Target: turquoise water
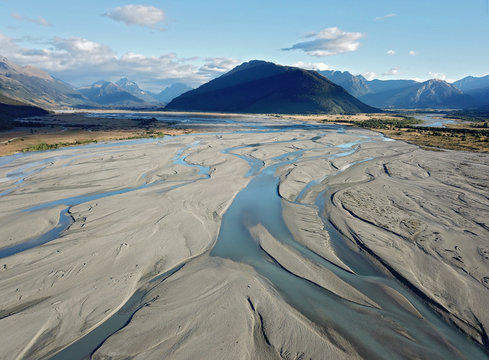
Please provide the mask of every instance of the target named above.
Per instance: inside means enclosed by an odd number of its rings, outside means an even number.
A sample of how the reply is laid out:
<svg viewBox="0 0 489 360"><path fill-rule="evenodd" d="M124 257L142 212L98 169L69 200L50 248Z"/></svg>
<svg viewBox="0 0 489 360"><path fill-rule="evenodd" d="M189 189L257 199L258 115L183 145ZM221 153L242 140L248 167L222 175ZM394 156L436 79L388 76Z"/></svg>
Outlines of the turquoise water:
<svg viewBox="0 0 489 360"><path fill-rule="evenodd" d="M325 230L329 232L330 237L339 249L338 254L344 262L358 273L354 274L331 263L295 241L289 231L282 216L282 199L278 192L279 179L274 174L280 166L300 161L302 151L281 155L277 163L261 170L237 196L223 217L219 237L210 255L226 258L253 266L258 273L269 280L287 302L312 321L326 328L332 328L346 338L364 358L387 359L408 358L420 353L424 358L435 359L455 359L459 358L482 359L487 358L486 354L476 345L455 329L446 323L428 307L396 281L375 268L367 258L353 251L344 245L344 240L325 218ZM382 309L357 304L342 298L312 282L290 272L262 249L258 240L251 235L249 228L259 224L266 228L273 237L296 250L305 258L333 272L340 278L381 305ZM398 303L381 289L384 284L391 287L406 297L423 316L423 320L399 307ZM338 146L351 152L358 142ZM400 326L408 334L404 336L397 331ZM325 194L321 193L316 202L321 203Z"/></svg>
<svg viewBox="0 0 489 360"><path fill-rule="evenodd" d="M414 117L423 121L423 123L415 126L432 127L442 127L440 128L446 127L447 124L452 124L456 122L455 120L448 119L442 118L446 115L444 114L418 114L420 115L415 115Z"/></svg>
<svg viewBox="0 0 489 360"><path fill-rule="evenodd" d="M229 259L251 265L259 275L270 282L287 303L326 331L331 328L347 339L364 358L379 359L391 359L412 358L419 354L428 359L488 359L487 353L437 314L419 297L404 284L379 269L364 252L352 250L343 237L331 224L325 212L333 190L327 187L328 177L324 176L306 183L295 200L295 205L313 207L319 214L334 246L337 255L354 273L332 263L295 241L282 217L283 201L278 192L279 179L275 174L280 167L306 160L304 150L294 150L267 160L268 167L263 161L247 155L238 154L238 150L258 148L267 144L256 143L244 146L227 148L222 153L245 160L249 166L246 176L251 179L248 185L236 195L231 205L223 216L218 238L210 255ZM291 247L303 257L330 271L380 305L381 309L351 302L316 284L290 272L261 248L259 241L252 236L249 228L259 224L266 228L271 235L286 246ZM317 144L317 149L325 149L325 155L313 157L331 160L354 154L362 144L374 140L383 140L379 137L358 136L358 140L334 146L319 143L323 136L332 133L341 136L346 129L333 126L316 126L312 124L288 124L274 125L230 119L217 119L216 124L236 125L238 129L229 132L234 134L273 133L301 130L311 130L311 140ZM52 357L56 360L88 358L106 339L126 325L132 317L145 303L146 288L136 292L116 314L82 338ZM59 238L70 225L72 220L69 214L70 207L93 200L138 190L156 183L144 183L137 187L54 200L23 210L33 212L60 205L66 206L61 213L58 225L42 236L12 248L0 250L0 259ZM208 179L210 175L210 168L187 162L187 149L200 144L196 142L180 149L173 159L174 163L192 168L200 177L193 177L186 183ZM386 285L404 296L422 314L423 320L406 311L382 289ZM18 180L24 179L32 171L42 171L44 163L31 163L15 169L10 175ZM124 146L136 143L154 143L154 138L125 142L87 145L93 148L116 146L123 150ZM182 264L150 280L149 286L157 285L182 268ZM302 204L305 195L318 187L321 189L314 205ZM191 118L188 122L209 124L209 119ZM10 166L21 157L13 157L3 161ZM348 166L373 160L369 158L357 159ZM293 144L297 139L281 142ZM228 133L220 131L209 136Z"/></svg>

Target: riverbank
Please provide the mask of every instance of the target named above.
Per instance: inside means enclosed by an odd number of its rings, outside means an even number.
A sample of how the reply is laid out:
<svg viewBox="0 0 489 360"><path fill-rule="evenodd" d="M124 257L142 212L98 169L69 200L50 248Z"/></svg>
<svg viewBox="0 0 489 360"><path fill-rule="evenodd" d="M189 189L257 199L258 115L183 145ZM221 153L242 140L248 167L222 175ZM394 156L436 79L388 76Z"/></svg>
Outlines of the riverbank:
<svg viewBox="0 0 489 360"><path fill-rule="evenodd" d="M10 205L0 210L0 224L3 234L0 251L57 231L48 242L3 257L0 261L0 345L5 358L48 358L58 352L61 359L76 359L67 347L91 333L95 336L84 347L95 359L126 357L150 359L206 359L296 357L321 358L326 352L335 358L488 358L480 345L489 324L486 280L488 272L486 220L489 216L487 173L489 159L486 154L428 152L403 142L391 141L372 131L267 118L260 121L245 123L233 131L99 144L3 158L0 168L0 197ZM129 311L128 323L104 330L102 338L96 334L120 308ZM125 305L132 298L137 303Z"/></svg>
<svg viewBox="0 0 489 360"><path fill-rule="evenodd" d="M0 156L21 152L43 150L103 141L110 141L140 138L162 137L166 135L176 135L200 132L213 131L212 127L207 127L203 124L196 126L187 126L179 122L183 117L223 119L236 119L247 120L257 118L314 122L322 124L333 124L345 126L360 126L379 132L391 138L418 145L426 149L444 149L480 152L489 152L489 130L482 128L477 124L447 119L442 119L446 123L444 127L434 127L431 119L428 127L421 124L412 124L405 119L413 119L403 115L391 113L348 115L281 115L267 114L259 115L187 112L140 112L145 117L139 118L134 112L125 110L113 110L109 112L100 110L81 110L76 112L72 111L60 111L53 115L24 119L25 126L0 132ZM163 116L167 121L156 121Z"/></svg>
<svg viewBox="0 0 489 360"><path fill-rule="evenodd" d="M462 121L458 118L442 117L438 119L425 119L426 125L421 120L418 124L414 124L409 121L405 121L416 117L416 113L406 113L409 115L404 115L392 113L386 113L382 114L344 115L320 115L286 116L285 118L323 123L328 123L349 126L357 126L367 128L381 133L393 139L403 141L420 146L426 149L435 151L440 149L457 150L489 153L489 130L480 126L480 123L476 123L468 121ZM438 123L443 123L443 126L434 126ZM426 116L420 116L420 118L426 118Z"/></svg>
<svg viewBox="0 0 489 360"><path fill-rule="evenodd" d="M159 122L150 118L125 117L123 112L115 113L115 116L109 118L100 116L87 116L87 113L76 113L69 112L17 120L25 125L8 130L0 131L0 157L20 152L44 150L91 143L142 138L162 137L166 135L170 136L191 133L192 129L182 128L173 128L171 123Z"/></svg>

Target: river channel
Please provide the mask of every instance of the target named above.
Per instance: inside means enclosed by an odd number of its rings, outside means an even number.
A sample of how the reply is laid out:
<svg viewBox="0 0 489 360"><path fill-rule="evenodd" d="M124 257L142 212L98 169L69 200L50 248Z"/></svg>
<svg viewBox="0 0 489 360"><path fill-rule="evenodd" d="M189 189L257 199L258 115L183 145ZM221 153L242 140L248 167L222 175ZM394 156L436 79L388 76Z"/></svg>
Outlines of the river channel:
<svg viewBox="0 0 489 360"><path fill-rule="evenodd" d="M252 266L259 275L271 283L285 301L311 321L324 328L332 328L348 340L363 358L378 359L410 358L422 353L425 359L489 359L487 352L452 324L446 321L419 296L386 270L381 268L364 252L353 249L331 223L326 214L328 183L338 173L358 164L374 160L370 157L357 157L334 173L308 181L293 201L280 197L279 188L281 168L311 160L312 151L323 151L323 155L315 155L318 159L331 161L353 155L364 145L372 142L389 141L378 134L365 132L345 136L345 127L293 122L276 124L254 118L246 119L223 118L213 119L194 117L162 117L157 120L181 123L181 127L194 125L198 128L216 127L214 131L200 134L200 137L225 136L229 134L252 138L254 134L311 131L310 140L316 146L306 150L294 147L295 137L282 142L289 149L282 154L264 160L248 155L243 149L259 149L271 144L259 142L221 150L222 154L248 161L249 168L245 176L249 178L248 184L235 197L222 218L219 234L211 251L206 256L225 258ZM259 225L267 230L273 237L311 262L330 271L380 306L370 307L347 300L320 286L291 272L262 248L250 229ZM145 295L153 284L162 283L186 265L182 264L149 280L147 286L137 291L117 312L98 327L52 356L52 360L89 358L108 338L128 324L133 316L146 303ZM343 268L327 260L294 239L283 216L283 207L285 202L315 209L340 259L349 269ZM74 221L70 216L71 207L92 201L139 190L154 186L158 182L146 182L140 186L83 195L50 201L26 208L23 212L36 212L61 205L58 223L50 231L24 243L0 249L0 259L49 243L61 237ZM76 152L65 154L62 149L58 157L56 150L44 160L28 161L30 155L19 155L0 159L0 167L13 164L20 159L22 164L8 172L4 181L12 181L12 186L0 192L0 199L22 188L27 177L43 171L47 163L77 157ZM197 176L187 182L211 181L211 169L201 164L195 164L187 159L189 150L200 145L196 141L180 147L173 159L173 163L189 167ZM137 143L152 143L159 140L137 140L125 142L89 145L94 153L98 148L113 147L123 151L125 146ZM393 289L410 302L416 311L409 311L401 306L386 292L380 290L386 287ZM335 144L326 144L319 141L324 135L333 135L346 140ZM317 194L314 201L305 202L303 198L312 193ZM167 141L178 142L178 136L160 142L163 147Z"/></svg>

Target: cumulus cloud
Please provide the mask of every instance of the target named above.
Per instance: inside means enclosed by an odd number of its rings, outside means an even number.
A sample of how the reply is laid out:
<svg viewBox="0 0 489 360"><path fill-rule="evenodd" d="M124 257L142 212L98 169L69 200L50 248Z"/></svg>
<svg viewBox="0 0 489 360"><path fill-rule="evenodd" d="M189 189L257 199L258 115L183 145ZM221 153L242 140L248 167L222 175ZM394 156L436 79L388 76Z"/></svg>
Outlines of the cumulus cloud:
<svg viewBox="0 0 489 360"><path fill-rule="evenodd" d="M48 45L42 48L35 49L22 47L17 41L0 33L0 47L3 55L13 62L22 65L32 65L40 68L55 76L76 86L86 85L101 79L114 81L123 76L137 80L141 87L150 90L161 90L163 83L167 85L177 81L186 83L192 86L197 86L229 70L239 63L239 60L221 57L201 59L197 58L182 58L174 53L170 53L157 56L148 56L133 52L129 52L119 55L108 46L79 37L64 38L58 37L51 39Z"/></svg>
<svg viewBox="0 0 489 360"><path fill-rule="evenodd" d="M388 71L381 74L384 76L394 76L399 74L400 72L399 73L399 68L397 67L393 67L395 68L392 68Z"/></svg>
<svg viewBox="0 0 489 360"><path fill-rule="evenodd" d="M229 71L239 64L240 62L239 60L231 58L219 57L213 58L206 58L204 64L200 67L199 72L202 74L212 76L212 77L217 76Z"/></svg>
<svg viewBox="0 0 489 360"><path fill-rule="evenodd" d="M382 16L380 16L375 18L375 20L382 20L390 18L395 17L398 15L394 13L390 13Z"/></svg>
<svg viewBox="0 0 489 360"><path fill-rule="evenodd" d="M392 50L389 50L385 53L388 55L392 55L396 54L396 51L391 49Z"/></svg>
<svg viewBox="0 0 489 360"><path fill-rule="evenodd" d="M410 50L408 54L410 55L408 56L416 56L416 52L414 50Z"/></svg>
<svg viewBox="0 0 489 360"><path fill-rule="evenodd" d="M301 50L305 52L310 56L323 57L349 52L355 51L359 48L360 44L358 40L366 36L359 32L345 32L336 27L333 27L324 29L318 33L312 33L306 34L305 39L312 39L294 44L293 47L281 49L286 51L291 50Z"/></svg>
<svg viewBox="0 0 489 360"><path fill-rule="evenodd" d="M154 26L164 21L165 17L165 12L161 9L153 6L141 5L125 5L125 6L113 8L103 15L112 19L112 20L125 23L126 25L145 26Z"/></svg>
<svg viewBox="0 0 489 360"><path fill-rule="evenodd" d="M30 22L38 25L45 26L50 26L49 22L44 18L39 16L37 19L30 18L23 16L20 14L14 12L14 13L11 14L12 17L19 21L26 22Z"/></svg>
<svg viewBox="0 0 489 360"><path fill-rule="evenodd" d="M308 70L321 71L332 70L332 68L328 65L324 63L320 62L311 63L309 62L305 62L299 61L292 65L292 66L297 67Z"/></svg>

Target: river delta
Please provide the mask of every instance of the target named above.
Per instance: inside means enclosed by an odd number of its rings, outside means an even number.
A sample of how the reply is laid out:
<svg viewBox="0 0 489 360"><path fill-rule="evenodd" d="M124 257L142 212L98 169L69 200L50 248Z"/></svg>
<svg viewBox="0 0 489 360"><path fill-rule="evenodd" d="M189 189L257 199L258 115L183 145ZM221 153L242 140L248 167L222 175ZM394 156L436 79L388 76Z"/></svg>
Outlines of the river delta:
<svg viewBox="0 0 489 360"><path fill-rule="evenodd" d="M444 359L488 359L489 288L489 154L450 151L433 152L363 129L263 117L236 118L181 116L177 123L203 132L162 138L100 143L43 152L12 155L0 158L0 330L0 344L5 359L136 359L240 358L259 359L345 358L388 359L415 358ZM163 116L159 121L177 121Z"/></svg>

